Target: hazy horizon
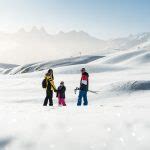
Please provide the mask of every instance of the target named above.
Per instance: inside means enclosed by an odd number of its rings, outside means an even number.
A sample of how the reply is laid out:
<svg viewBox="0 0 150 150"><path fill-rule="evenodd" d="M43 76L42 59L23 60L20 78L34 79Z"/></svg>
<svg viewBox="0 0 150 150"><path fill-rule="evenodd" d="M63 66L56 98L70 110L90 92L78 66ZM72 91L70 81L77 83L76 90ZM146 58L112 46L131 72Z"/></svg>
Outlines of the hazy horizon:
<svg viewBox="0 0 150 150"><path fill-rule="evenodd" d="M46 28L43 26L37 26L35 25L27 28L25 27L21 27L13 31L6 31L0 30L0 33L9 34L14 34L20 31L20 30L24 30L26 32L31 32L33 28L36 28L38 30L44 29L45 30L47 34L52 35L56 35L63 32L64 33L69 33L74 31L75 32L84 32L95 38L102 40L107 40L121 38L127 37L131 35L135 35L145 33L149 33L150 31L150 30L148 31L139 32L133 33L128 33L124 35L117 36L111 37L111 36L109 37L97 36L85 31L86 30L82 30L72 29L67 31L61 30L59 30L55 32L51 32Z"/></svg>

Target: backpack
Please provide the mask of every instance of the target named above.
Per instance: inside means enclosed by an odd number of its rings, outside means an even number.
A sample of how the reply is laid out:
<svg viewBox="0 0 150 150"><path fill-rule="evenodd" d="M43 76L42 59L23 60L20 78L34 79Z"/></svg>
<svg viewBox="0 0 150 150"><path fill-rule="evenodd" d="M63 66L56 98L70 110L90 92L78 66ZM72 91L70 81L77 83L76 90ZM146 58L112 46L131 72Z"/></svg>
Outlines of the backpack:
<svg viewBox="0 0 150 150"><path fill-rule="evenodd" d="M42 87L45 88L46 88L46 79L43 79L42 83Z"/></svg>

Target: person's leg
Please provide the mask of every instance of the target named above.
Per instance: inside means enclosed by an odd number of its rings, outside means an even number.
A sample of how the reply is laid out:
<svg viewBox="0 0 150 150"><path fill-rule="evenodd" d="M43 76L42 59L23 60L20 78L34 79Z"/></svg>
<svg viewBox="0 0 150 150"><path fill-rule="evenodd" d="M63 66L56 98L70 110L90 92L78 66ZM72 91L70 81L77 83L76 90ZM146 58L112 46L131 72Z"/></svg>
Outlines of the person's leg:
<svg viewBox="0 0 150 150"><path fill-rule="evenodd" d="M44 101L43 106L47 106L48 100L48 92L46 90L46 96Z"/></svg>
<svg viewBox="0 0 150 150"><path fill-rule="evenodd" d="M53 101L52 97L49 97L49 106L53 106Z"/></svg>
<svg viewBox="0 0 150 150"><path fill-rule="evenodd" d="M52 101L53 96L53 92L52 91L48 91L48 96L49 102L49 106L53 106L53 99Z"/></svg>
<svg viewBox="0 0 150 150"><path fill-rule="evenodd" d="M81 106L83 94L83 91L81 90L80 89L78 99L77 106Z"/></svg>
<svg viewBox="0 0 150 150"><path fill-rule="evenodd" d="M82 104L86 106L87 105L88 105L87 95L87 91L84 91L83 97L84 103Z"/></svg>
<svg viewBox="0 0 150 150"><path fill-rule="evenodd" d="M65 106L66 106L65 99L66 98L62 98L61 101L62 105Z"/></svg>
<svg viewBox="0 0 150 150"><path fill-rule="evenodd" d="M47 95L44 101L43 106L47 106L48 101L48 97Z"/></svg>
<svg viewBox="0 0 150 150"><path fill-rule="evenodd" d="M58 97L58 104L60 107L61 103L61 99L62 98Z"/></svg>

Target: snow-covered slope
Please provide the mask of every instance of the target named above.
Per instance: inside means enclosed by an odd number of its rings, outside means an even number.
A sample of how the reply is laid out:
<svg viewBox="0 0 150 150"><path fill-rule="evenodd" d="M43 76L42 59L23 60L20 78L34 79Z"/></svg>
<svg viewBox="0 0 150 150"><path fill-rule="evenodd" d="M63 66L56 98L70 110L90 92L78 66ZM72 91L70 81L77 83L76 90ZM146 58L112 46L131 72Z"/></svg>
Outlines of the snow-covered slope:
<svg viewBox="0 0 150 150"><path fill-rule="evenodd" d="M132 69L140 67L144 67L145 66L148 68L150 64L150 51L148 50L130 50L126 51L123 51L116 53L110 55L102 58L103 59L98 59L94 61L90 62L87 64L78 65L72 66L67 66L62 68L64 69L58 68L56 70L57 73L70 74L78 73L79 68L84 67L88 68L89 72L94 73L106 72L119 71L125 70Z"/></svg>
<svg viewBox="0 0 150 150"><path fill-rule="evenodd" d="M1 131L0 138L0 149L5 150L9 149L14 150L47 150L51 149L60 150L138 150L150 150L150 145L149 141L150 137L150 121L149 117L150 113L150 103L149 99L150 95L150 71L149 67L150 63L149 54L149 50L136 49L115 53L102 58L95 56L87 56L53 61L53 65L49 62L31 64L23 68L17 67L18 71L24 71L29 73L10 75L0 75L0 127ZM41 83L47 70L50 66L54 68L55 83L57 87L62 79L66 86L66 97L67 107L58 107L57 100L54 93L54 107L52 108L42 106L45 95L45 89L42 90ZM98 91L98 94L88 93L89 106L85 107L84 106L78 107L76 106L78 95L74 95L74 88L80 85L80 70L84 65L89 73L89 89L92 90ZM37 67L42 71L35 72Z"/></svg>
<svg viewBox="0 0 150 150"><path fill-rule="evenodd" d="M90 73L90 89L100 91L96 94L88 93L89 105L88 107L77 107L76 103L78 95L74 95L74 88L79 85L80 78L80 74L57 74L54 68L55 83L58 87L60 81L63 80L67 88L66 97L67 107L57 107L57 100L54 94L54 108L46 107L42 106L45 94L45 90L42 89L41 84L45 71L26 74L19 74L11 76L9 75L0 75L0 118L1 122L0 126L1 130L0 139L0 149L23 150L41 150L41 148L45 150L53 149L60 150L84 150L84 149L89 150L93 149L98 150L141 150L150 149L149 140L150 136L149 132L150 130L149 126L150 122L149 116L150 112L150 103L149 99L150 95L150 70L147 68L138 68L140 69L124 70L117 72L112 71L100 73ZM64 69L62 66L62 72Z"/></svg>
<svg viewBox="0 0 150 150"><path fill-rule="evenodd" d="M88 55L86 56L74 57L68 58L57 60L51 61L47 61L36 63L24 65L19 66L11 69L7 69L3 71L3 74L11 74L24 73L28 73L36 71L49 70L47 69L59 67L70 66L80 64L86 64L95 60L103 58L105 56L92 56Z"/></svg>
<svg viewBox="0 0 150 150"><path fill-rule="evenodd" d="M116 53L112 54L100 60L96 60L90 64L104 64L102 65L106 64L109 65L113 64L112 65L122 66L126 67L124 66L129 66L133 67L133 63L135 66L134 66L135 68L137 64L138 66L138 67L143 65L143 64L147 65L146 64L150 63L149 54L150 56L150 50L146 50L142 49L134 50L135 49L131 50L123 51Z"/></svg>
<svg viewBox="0 0 150 150"><path fill-rule="evenodd" d="M5 69L0 68L0 72L1 74L4 70Z"/></svg>
<svg viewBox="0 0 150 150"><path fill-rule="evenodd" d="M73 74L78 73L79 69L79 68L84 67L88 68L88 70L92 73L104 72L109 71L118 71L135 68L138 66L139 67L145 65L149 65L150 63L150 52L149 50L139 49L132 49L134 50L119 51L116 53L111 54L106 57L100 56L94 56L86 55L88 56L75 57L63 59L52 61L48 61L37 63L29 64L16 67L12 69L5 69L3 72L3 74L9 74L26 73L30 73L30 72L46 70L50 68L58 68L56 69L55 69L57 73L69 74Z"/></svg>
<svg viewBox="0 0 150 150"><path fill-rule="evenodd" d="M6 71L7 70L11 70L19 65L11 64L0 63L0 73L2 73Z"/></svg>
<svg viewBox="0 0 150 150"><path fill-rule="evenodd" d="M19 65L11 64L0 63L0 68L7 69L17 67Z"/></svg>

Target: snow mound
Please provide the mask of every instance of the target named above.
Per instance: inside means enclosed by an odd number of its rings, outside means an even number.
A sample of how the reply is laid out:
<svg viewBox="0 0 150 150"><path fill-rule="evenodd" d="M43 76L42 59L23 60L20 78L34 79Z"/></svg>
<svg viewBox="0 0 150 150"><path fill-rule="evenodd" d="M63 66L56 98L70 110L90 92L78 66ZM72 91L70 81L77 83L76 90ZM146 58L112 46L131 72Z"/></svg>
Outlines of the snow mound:
<svg viewBox="0 0 150 150"><path fill-rule="evenodd" d="M119 83L121 82L117 83L113 83L111 86L112 89L110 90L115 91L130 92L139 91L150 90L150 80L145 81L139 80L141 81L129 81L125 82L121 83L123 82Z"/></svg>
<svg viewBox="0 0 150 150"><path fill-rule="evenodd" d="M136 51L132 51L122 52L118 54L114 54L110 56L102 61L103 64L116 64L121 63L130 59L138 56L147 52L146 50L142 50L138 51L139 50Z"/></svg>
<svg viewBox="0 0 150 150"><path fill-rule="evenodd" d="M81 64L86 64L93 61L101 58L105 56L94 56L86 55L88 56L74 57L63 59L56 60L52 61L49 61L37 63L30 64L19 66L13 69L9 70L6 70L2 73L7 74L11 74L24 73L28 73L36 71L40 71L49 69L50 68L54 68L67 66Z"/></svg>
<svg viewBox="0 0 150 150"><path fill-rule="evenodd" d="M139 66L144 67L142 66L150 63L150 51L148 50L127 50L129 51L115 53L103 58L104 59L95 60L95 61L90 63L90 64L95 65L108 65L112 66L111 65L129 68L133 68L138 66L139 68Z"/></svg>
<svg viewBox="0 0 150 150"><path fill-rule="evenodd" d="M0 68L7 69L17 67L19 65L11 64L0 63Z"/></svg>
<svg viewBox="0 0 150 150"><path fill-rule="evenodd" d="M142 54L141 54L130 59L125 62L126 64L135 65L139 65L146 64L150 63L150 52L146 52Z"/></svg>
<svg viewBox="0 0 150 150"><path fill-rule="evenodd" d="M1 74L4 70L5 69L0 68L0 72Z"/></svg>

